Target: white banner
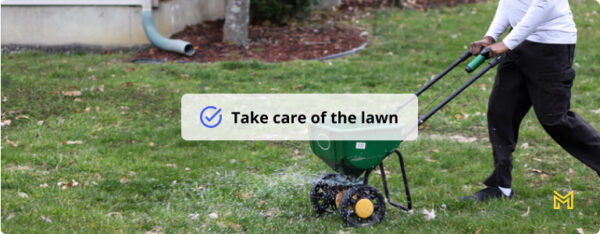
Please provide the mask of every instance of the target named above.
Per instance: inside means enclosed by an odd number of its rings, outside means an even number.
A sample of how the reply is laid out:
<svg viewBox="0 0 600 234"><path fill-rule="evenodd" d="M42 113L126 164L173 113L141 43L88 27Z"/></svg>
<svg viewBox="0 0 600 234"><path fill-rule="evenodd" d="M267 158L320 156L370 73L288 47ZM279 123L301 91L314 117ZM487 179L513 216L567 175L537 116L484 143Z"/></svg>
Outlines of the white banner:
<svg viewBox="0 0 600 234"><path fill-rule="evenodd" d="M411 94L185 94L181 101L181 133L184 140L264 140L268 141L297 140L303 141L310 140L416 140L417 136L418 110L418 101L415 95Z"/></svg>

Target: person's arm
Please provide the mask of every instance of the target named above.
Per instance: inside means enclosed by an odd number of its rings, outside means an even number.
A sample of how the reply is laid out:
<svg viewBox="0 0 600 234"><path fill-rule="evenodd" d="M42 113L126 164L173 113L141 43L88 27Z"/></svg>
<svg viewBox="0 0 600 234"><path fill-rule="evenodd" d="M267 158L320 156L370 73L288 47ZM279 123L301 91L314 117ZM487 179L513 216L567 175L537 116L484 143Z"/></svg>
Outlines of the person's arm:
<svg viewBox="0 0 600 234"><path fill-rule="evenodd" d="M492 43L497 41L500 35L505 32L510 23L509 22L507 14L508 14L507 10L505 6L505 0L500 0L494 17L489 27L489 28L484 37L490 37L493 39Z"/></svg>
<svg viewBox="0 0 600 234"><path fill-rule="evenodd" d="M505 31L509 24L507 13L505 5L505 0L500 0L494 17L490 25L488 30L482 39L477 41L472 42L470 46L470 50L473 55L479 54L483 47L487 47L496 42L499 36Z"/></svg>
<svg viewBox="0 0 600 234"><path fill-rule="evenodd" d="M554 7L559 0L533 0L526 13L523 18L503 40L504 44L511 50L518 46L522 42L537 29L537 27L547 20L547 16Z"/></svg>

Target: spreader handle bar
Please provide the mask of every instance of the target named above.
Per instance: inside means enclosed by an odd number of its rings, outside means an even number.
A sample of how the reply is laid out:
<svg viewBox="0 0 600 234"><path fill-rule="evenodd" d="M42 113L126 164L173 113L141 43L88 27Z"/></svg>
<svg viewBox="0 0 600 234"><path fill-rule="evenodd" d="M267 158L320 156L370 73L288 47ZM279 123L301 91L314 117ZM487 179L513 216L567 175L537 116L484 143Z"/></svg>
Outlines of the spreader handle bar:
<svg viewBox="0 0 600 234"><path fill-rule="evenodd" d="M467 50L455 61L441 72L440 74L436 75L433 79L429 81L415 93L415 96L413 96L409 99L404 101L401 105L398 106L392 114L396 114L415 99L421 94L446 75L448 73L461 63L466 60L471 56L471 54L469 50Z"/></svg>
<svg viewBox="0 0 600 234"><path fill-rule="evenodd" d="M467 50L455 61L449 66L443 70L443 71L428 82L420 89L414 95L418 96L421 94L442 78L448 73L452 70L458 65L469 58L471 54L469 50Z"/></svg>
<svg viewBox="0 0 600 234"><path fill-rule="evenodd" d="M499 64L504 57L504 55L500 55L489 62L487 66L480 71L474 76L451 94L446 98L439 104L427 113L419 118L418 125L421 125L433 115L447 104L478 79L483 75L489 70Z"/></svg>

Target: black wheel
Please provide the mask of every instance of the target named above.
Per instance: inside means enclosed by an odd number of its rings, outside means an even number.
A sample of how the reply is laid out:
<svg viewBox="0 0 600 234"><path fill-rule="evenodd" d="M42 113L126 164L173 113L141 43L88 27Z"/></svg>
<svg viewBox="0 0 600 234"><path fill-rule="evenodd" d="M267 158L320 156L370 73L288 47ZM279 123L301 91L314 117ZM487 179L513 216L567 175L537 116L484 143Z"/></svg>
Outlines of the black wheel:
<svg viewBox="0 0 600 234"><path fill-rule="evenodd" d="M342 197L339 208L342 219L349 225L356 227L370 226L378 223L383 220L385 213L385 201L382 194L378 190L371 186L367 185L356 185L345 191Z"/></svg>
<svg viewBox="0 0 600 234"><path fill-rule="evenodd" d="M338 176L336 173L326 173L319 177L313 184L310 191L309 198L310 196L310 201L314 209L320 214L326 212L332 212L336 209L335 202L335 198L338 192L337 186L329 184L327 181Z"/></svg>

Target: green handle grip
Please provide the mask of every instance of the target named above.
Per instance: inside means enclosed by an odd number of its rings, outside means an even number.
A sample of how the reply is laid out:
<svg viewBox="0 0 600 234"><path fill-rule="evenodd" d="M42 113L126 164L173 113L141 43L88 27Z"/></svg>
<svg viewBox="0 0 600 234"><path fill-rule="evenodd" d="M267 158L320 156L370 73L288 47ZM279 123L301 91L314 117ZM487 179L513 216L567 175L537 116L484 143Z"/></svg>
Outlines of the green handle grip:
<svg viewBox="0 0 600 234"><path fill-rule="evenodd" d="M479 55L468 64L465 69L468 73L470 73L479 67L485 60L489 58L489 50L490 49L486 48L482 50Z"/></svg>

